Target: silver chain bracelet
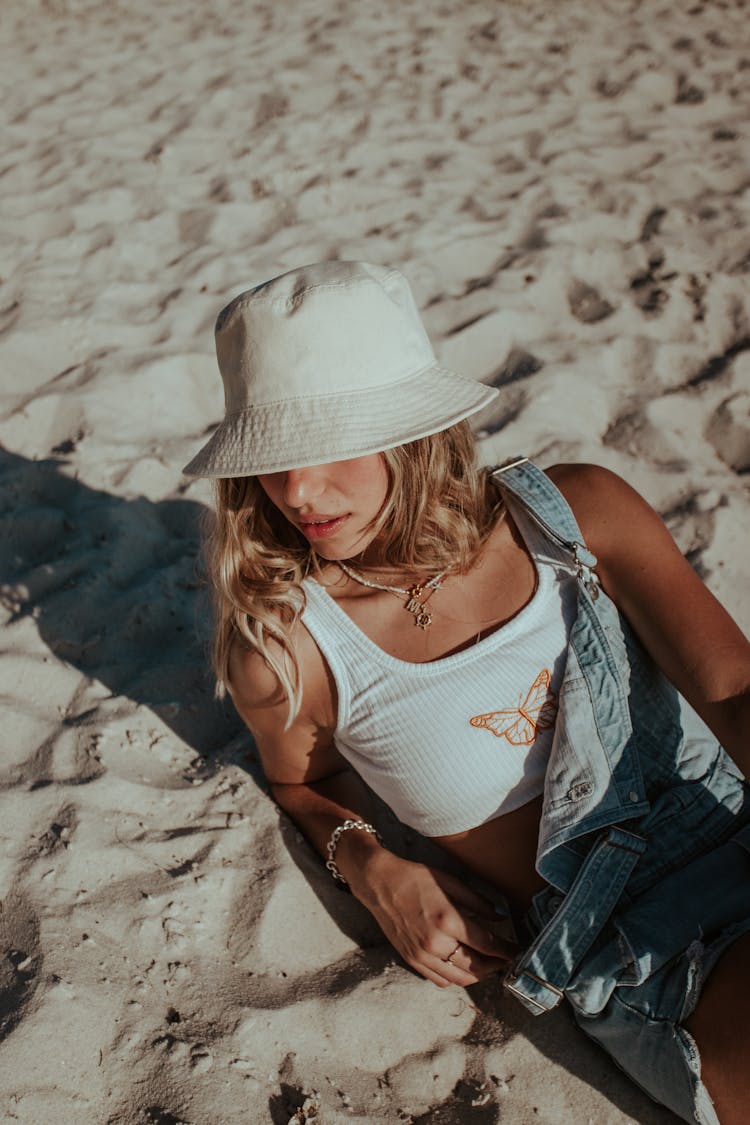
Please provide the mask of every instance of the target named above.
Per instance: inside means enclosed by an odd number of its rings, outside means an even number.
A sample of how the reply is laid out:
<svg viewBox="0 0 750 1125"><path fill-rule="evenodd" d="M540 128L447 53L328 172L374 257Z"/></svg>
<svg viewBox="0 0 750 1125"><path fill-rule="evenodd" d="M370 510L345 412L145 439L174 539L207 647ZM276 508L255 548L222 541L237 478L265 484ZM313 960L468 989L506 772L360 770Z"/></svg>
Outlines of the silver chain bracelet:
<svg viewBox="0 0 750 1125"><path fill-rule="evenodd" d="M335 828L327 844L327 852L328 858L325 866L336 882L345 888L349 889L348 881L341 875L335 862L336 850L341 837L346 831L354 829L364 831L376 837L378 843L382 845L383 841L378 831L373 825L361 820L348 819Z"/></svg>

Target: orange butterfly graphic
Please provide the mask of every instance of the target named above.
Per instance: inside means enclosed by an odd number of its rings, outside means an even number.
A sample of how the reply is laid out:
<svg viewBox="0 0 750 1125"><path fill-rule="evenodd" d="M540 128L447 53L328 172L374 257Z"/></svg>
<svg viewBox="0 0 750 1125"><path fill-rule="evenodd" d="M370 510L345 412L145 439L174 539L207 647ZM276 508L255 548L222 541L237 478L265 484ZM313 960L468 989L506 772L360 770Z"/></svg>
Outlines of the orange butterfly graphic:
<svg viewBox="0 0 750 1125"><path fill-rule="evenodd" d="M487 729L498 738L506 738L512 745L527 745L533 742L538 731L547 730L554 726L557 711L556 694L550 690L551 673L544 668L538 675L525 699L520 699L517 708L500 710L472 717L469 722L474 727Z"/></svg>

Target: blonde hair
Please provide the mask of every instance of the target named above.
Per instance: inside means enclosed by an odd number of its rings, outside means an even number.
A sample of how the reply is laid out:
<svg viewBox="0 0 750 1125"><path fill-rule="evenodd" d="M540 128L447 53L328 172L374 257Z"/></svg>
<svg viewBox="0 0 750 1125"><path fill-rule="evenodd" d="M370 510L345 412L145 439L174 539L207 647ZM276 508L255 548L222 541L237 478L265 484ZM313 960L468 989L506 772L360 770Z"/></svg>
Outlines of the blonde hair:
<svg viewBox="0 0 750 1125"><path fill-rule="evenodd" d="M320 571L318 559L306 538L278 511L254 476L217 479L215 512L206 530L207 563L213 589L215 618L212 657L220 698L228 688L231 648L238 639L260 653L276 677L289 705L289 725L297 714L302 699L299 666L290 637L306 605L302 579ZM503 503L486 470L476 470L474 438L467 420L445 430L383 452L390 485L386 501L372 526L379 537L384 568L391 566L420 578L448 568L459 573L468 571L500 515Z"/></svg>

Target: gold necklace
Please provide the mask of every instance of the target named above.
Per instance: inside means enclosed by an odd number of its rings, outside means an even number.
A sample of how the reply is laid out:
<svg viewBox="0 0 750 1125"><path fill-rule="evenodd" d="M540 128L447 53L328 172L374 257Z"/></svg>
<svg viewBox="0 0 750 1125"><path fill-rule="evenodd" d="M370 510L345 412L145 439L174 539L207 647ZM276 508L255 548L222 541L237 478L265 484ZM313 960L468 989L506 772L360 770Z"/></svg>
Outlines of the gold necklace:
<svg viewBox="0 0 750 1125"><path fill-rule="evenodd" d="M378 583L365 578L337 559L335 564L349 577L363 586L391 593L398 597L407 597L404 609L413 614L415 624L424 631L432 624L432 616L426 606L427 600L441 585L448 571L445 571L424 582L417 583L411 587L405 588ZM425 590L429 592L423 597Z"/></svg>

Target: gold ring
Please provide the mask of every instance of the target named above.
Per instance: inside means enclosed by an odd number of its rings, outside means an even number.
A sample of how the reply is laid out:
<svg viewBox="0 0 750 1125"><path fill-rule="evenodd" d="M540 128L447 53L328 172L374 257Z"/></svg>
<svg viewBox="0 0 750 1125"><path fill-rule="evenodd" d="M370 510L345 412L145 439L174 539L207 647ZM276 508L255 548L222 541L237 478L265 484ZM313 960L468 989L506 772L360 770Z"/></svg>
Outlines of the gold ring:
<svg viewBox="0 0 750 1125"><path fill-rule="evenodd" d="M452 951L444 960L445 963L453 964L453 958L461 947L462 942L458 941L455 947Z"/></svg>

